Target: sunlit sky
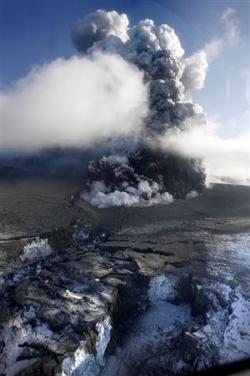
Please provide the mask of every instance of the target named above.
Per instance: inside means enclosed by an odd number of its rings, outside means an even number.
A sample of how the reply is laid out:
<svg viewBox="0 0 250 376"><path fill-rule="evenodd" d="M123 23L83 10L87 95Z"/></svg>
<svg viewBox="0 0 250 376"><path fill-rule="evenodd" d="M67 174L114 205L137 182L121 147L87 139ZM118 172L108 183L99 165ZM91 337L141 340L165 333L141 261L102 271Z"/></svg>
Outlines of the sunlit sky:
<svg viewBox="0 0 250 376"><path fill-rule="evenodd" d="M235 20L239 33L239 40L231 46L226 46L211 64L204 88L195 94L194 100L203 106L209 117L221 123L220 132L225 136L231 136L246 131L249 127L249 89L250 31L250 0L128 0L111 0L107 1L95 0L0 0L0 90L6 90L18 79L25 76L34 65L48 62L60 56L67 57L76 54L69 35L75 20L96 9L114 10L127 13L131 24L135 23L144 18L153 18L156 24L166 23L175 29L188 56L205 46L209 42L220 37L222 33L222 27L221 16L228 7L235 10Z"/></svg>

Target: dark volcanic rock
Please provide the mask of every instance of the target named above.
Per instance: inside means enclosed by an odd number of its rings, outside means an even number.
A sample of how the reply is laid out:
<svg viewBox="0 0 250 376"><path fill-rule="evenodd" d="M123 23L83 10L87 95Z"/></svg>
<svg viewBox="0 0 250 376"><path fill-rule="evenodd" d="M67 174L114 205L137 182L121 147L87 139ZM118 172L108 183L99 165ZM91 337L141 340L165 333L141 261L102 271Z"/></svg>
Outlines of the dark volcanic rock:
<svg viewBox="0 0 250 376"><path fill-rule="evenodd" d="M195 315L200 315L204 314L209 311L210 301L204 290L201 285L197 285L197 281L194 281L193 277L191 274L187 277L185 277L180 280L177 287L178 293L178 297L185 302L190 304L192 309L192 315L197 316Z"/></svg>
<svg viewBox="0 0 250 376"><path fill-rule="evenodd" d="M9 302L8 313L4 305L0 307L0 315L7 326L2 328L1 335L3 345L2 356L6 363L7 375L12 366L23 369L19 375L52 375L58 365L63 359L76 351L81 341L85 339L87 350L95 354L95 344L97 335L96 324L101 321L109 314L113 322L113 339L114 347L118 336L119 319L125 320L137 309L138 298L147 285L147 279L140 275L136 263L132 260L118 260L110 254L104 256L96 249L91 251L85 247L66 249L64 255L60 252L55 251L50 257L41 261L39 270L28 268L20 280L13 284L12 274L6 278L6 288L5 303ZM21 366L24 360L35 362L31 367ZM16 324L8 326L5 320L12 318ZM16 347L16 351L9 351L14 343ZM10 290L14 291L10 295Z"/></svg>
<svg viewBox="0 0 250 376"><path fill-rule="evenodd" d="M47 323L51 330L56 332L57 331L62 330L69 322L69 317L68 313L60 309L62 308L56 309L43 308L42 311L41 316L43 321Z"/></svg>
<svg viewBox="0 0 250 376"><path fill-rule="evenodd" d="M205 344L191 333L186 332L178 334L178 330L170 335L168 340L164 344L155 354L153 351L147 357L131 371L131 375L136 376L164 376L168 375L173 376L177 375L182 376L189 374L191 372L196 372L204 368L215 366L218 361L218 354L216 348L213 348Z"/></svg>

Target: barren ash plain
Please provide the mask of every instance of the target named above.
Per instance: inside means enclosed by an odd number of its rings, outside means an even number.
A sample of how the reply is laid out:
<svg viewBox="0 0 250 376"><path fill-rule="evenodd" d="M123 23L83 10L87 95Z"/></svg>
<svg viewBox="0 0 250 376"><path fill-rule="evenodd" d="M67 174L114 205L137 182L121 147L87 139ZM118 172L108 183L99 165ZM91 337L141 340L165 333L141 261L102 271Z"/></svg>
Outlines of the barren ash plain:
<svg viewBox="0 0 250 376"><path fill-rule="evenodd" d="M79 196L84 180L72 177L32 176L1 176L0 189L0 291L1 295L0 318L1 331L0 344L0 375L6 375L142 375L181 375L250 357L250 187L244 186L215 184L197 197L184 200L176 200L171 204L140 208L130 207L98 209L92 207Z"/></svg>

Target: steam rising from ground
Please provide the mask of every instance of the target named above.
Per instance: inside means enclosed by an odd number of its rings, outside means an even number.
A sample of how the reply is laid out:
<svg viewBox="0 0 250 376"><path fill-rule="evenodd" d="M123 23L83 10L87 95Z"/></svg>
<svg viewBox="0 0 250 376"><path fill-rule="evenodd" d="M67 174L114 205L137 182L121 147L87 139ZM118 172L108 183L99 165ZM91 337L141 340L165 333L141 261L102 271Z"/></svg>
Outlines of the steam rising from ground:
<svg viewBox="0 0 250 376"><path fill-rule="evenodd" d="M0 95L0 114L1 118L0 131L0 150L7 149L32 150L57 146L66 146L89 147L94 142L106 139L112 135L125 135L132 131L137 132L141 126L147 110L147 93L142 74L138 69L118 56L100 52L94 54L90 57L83 57L75 56L68 60L58 59L49 64L36 68L25 78L17 82L15 86L7 92Z"/></svg>
<svg viewBox="0 0 250 376"><path fill-rule="evenodd" d="M151 179L149 179L136 173L134 169L130 166L128 158L124 156L114 155L101 158L99 161L90 163L89 167L89 171L92 176L90 182L89 191L83 194L83 198L90 202L94 206L101 208L112 206L148 206L160 203L170 203L174 201L172 195L167 192L162 192L159 184ZM96 177L100 179L98 181Z"/></svg>

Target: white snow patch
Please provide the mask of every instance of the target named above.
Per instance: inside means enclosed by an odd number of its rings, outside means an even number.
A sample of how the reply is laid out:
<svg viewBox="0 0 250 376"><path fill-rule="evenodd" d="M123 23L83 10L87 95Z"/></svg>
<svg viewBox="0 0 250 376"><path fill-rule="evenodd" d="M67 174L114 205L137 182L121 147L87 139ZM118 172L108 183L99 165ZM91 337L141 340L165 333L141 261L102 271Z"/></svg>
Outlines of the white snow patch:
<svg viewBox="0 0 250 376"><path fill-rule="evenodd" d="M220 353L222 362L232 362L241 359L250 357L250 302L245 299L238 291L235 296L235 300L232 304L232 313L229 317L229 323L225 330L224 337L223 345Z"/></svg>
<svg viewBox="0 0 250 376"><path fill-rule="evenodd" d="M108 316L103 322L99 323L97 323L96 328L97 326L98 336L96 346L96 353L97 351L96 358L97 362L100 366L104 366L105 364L105 357L104 357L106 349L109 343L110 339L111 329L110 319Z"/></svg>
<svg viewBox="0 0 250 376"><path fill-rule="evenodd" d="M75 300L79 300L83 299L84 295L82 294L76 293L69 290L67 290L61 295L65 298L73 299Z"/></svg>
<svg viewBox="0 0 250 376"><path fill-rule="evenodd" d="M168 276L162 275L151 278L149 285L148 295L150 303L154 304L161 301L171 300L174 299L176 293L175 288L176 281L177 279L176 277L171 275Z"/></svg>
<svg viewBox="0 0 250 376"><path fill-rule="evenodd" d="M108 344L110 340L111 327L110 318L106 317L103 321L97 324L96 327L98 334L96 345L96 354L89 353L86 347L86 342L82 341L79 347L72 356L70 356L63 361L62 366L62 372L57 374L57 376L94 376L98 375L101 369L105 363L105 352Z"/></svg>
<svg viewBox="0 0 250 376"><path fill-rule="evenodd" d="M29 260L29 261L33 261L39 259L44 258L51 254L53 251L52 247L49 245L48 240L47 238L43 239L37 238L35 240L30 243L24 246L22 255L20 255L20 258L22 262Z"/></svg>

